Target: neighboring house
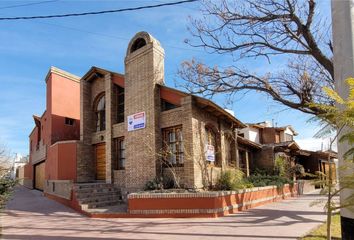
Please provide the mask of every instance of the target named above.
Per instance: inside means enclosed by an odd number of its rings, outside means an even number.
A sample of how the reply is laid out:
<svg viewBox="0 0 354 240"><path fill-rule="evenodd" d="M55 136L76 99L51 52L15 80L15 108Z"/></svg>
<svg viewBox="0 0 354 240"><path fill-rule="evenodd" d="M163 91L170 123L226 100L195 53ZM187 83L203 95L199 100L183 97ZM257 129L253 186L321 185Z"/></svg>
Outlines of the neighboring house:
<svg viewBox="0 0 354 240"><path fill-rule="evenodd" d="M30 188L35 188L41 190L45 190L45 180L54 179L66 179L75 181L76 151L76 144L74 140L79 140L80 112L80 90L79 77L54 67L51 67L45 79L46 83L46 109L41 116L33 116L35 126L29 136L30 146L29 162L24 168L24 185Z"/></svg>
<svg viewBox="0 0 354 240"><path fill-rule="evenodd" d="M21 168L22 168L28 163L29 157L30 156L23 157L23 156L19 154L15 154L15 156L13 160L13 164L11 176L12 179L18 179L20 174L19 175Z"/></svg>
<svg viewBox="0 0 354 240"><path fill-rule="evenodd" d="M329 174L329 167L332 166L332 179L336 180L338 175L337 173L338 165L337 153L333 151L318 151L300 150L297 155L297 157L296 161L304 167L306 173L314 175L318 172L321 172L327 175ZM313 178L313 176L307 176L307 178Z"/></svg>
<svg viewBox="0 0 354 240"><path fill-rule="evenodd" d="M259 150L254 152L255 158L254 162L251 169L259 168L266 169L274 169L276 157L282 157L288 160L292 166L295 164L295 160L296 152L300 150L300 148L294 140L293 138L298 134L290 125L282 127L273 127L270 123L266 121L266 122L257 123L253 124L247 124L247 127L240 130L238 135L247 139L261 146Z"/></svg>
<svg viewBox="0 0 354 240"><path fill-rule="evenodd" d="M297 132L291 126L277 127L273 127L271 123L267 121L259 123L251 124L247 124L247 127L240 130L238 135L247 139L262 147L260 150L254 149L252 154L255 156L252 164L250 164L250 169L252 170L256 168L269 169L274 169L276 157L282 157L288 160L292 166L298 163L304 167L306 173L314 175L319 171L327 174L329 170L329 165L332 164L333 172L332 179L336 179L336 170L337 154L336 152L320 151L310 151L302 149L299 146L294 140L294 136L297 136ZM331 159L331 163L328 163L328 158L329 154Z"/></svg>

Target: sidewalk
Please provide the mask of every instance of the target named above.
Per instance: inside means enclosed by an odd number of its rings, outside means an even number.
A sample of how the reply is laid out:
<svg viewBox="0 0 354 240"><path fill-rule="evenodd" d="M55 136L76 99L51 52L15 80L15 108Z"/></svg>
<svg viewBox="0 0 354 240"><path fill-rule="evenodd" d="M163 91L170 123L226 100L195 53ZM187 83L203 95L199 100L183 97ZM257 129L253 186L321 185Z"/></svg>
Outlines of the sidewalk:
<svg viewBox="0 0 354 240"><path fill-rule="evenodd" d="M325 215L321 206L310 207L309 204L314 200L319 199L319 195L311 194L266 205L225 217L212 219L93 219L85 217L62 205L42 196L42 193L34 190L29 190L23 187L18 187L15 191L13 198L8 204L5 211L1 216L2 234L2 239L11 239L26 240L30 239L41 240L47 239L52 240L126 239L184 239L246 239L296 239L305 234L325 220Z"/></svg>

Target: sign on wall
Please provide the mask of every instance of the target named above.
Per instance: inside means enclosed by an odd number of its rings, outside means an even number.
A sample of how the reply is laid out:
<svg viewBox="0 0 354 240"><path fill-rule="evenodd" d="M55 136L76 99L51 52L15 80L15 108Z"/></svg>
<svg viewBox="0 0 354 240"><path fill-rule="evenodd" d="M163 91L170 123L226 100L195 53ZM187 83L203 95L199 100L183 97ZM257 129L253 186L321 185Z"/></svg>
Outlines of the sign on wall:
<svg viewBox="0 0 354 240"><path fill-rule="evenodd" d="M205 154L207 162L208 161L213 161L211 162L215 161L215 147L212 145L208 145L207 143L206 147L206 151Z"/></svg>
<svg viewBox="0 0 354 240"><path fill-rule="evenodd" d="M132 131L141 129L145 128L146 124L146 116L145 112L140 112L132 115L130 115L127 117L128 127L128 131Z"/></svg>

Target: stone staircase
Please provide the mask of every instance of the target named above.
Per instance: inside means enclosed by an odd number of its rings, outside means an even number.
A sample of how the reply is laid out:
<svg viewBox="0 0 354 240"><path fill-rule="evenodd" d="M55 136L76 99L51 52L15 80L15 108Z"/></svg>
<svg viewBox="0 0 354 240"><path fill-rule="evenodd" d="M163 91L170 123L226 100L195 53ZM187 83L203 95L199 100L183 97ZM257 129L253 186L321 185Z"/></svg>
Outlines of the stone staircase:
<svg viewBox="0 0 354 240"><path fill-rule="evenodd" d="M122 200L122 196L120 191L117 187L112 184L100 183L85 183L83 184L75 184L73 188L77 200L80 205L82 210L87 210L107 207L108 206L112 206L121 204Z"/></svg>

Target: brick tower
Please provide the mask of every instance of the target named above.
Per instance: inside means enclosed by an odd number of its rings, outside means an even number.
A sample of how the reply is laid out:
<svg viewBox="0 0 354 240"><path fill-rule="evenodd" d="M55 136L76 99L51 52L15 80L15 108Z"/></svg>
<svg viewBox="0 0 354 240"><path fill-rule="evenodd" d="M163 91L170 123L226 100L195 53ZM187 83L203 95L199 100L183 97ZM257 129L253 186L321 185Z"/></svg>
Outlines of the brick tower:
<svg viewBox="0 0 354 240"><path fill-rule="evenodd" d="M139 32L133 37L128 46L125 61L125 105L126 127L128 128L129 121L127 117L137 113L144 112L146 120L144 128L127 132L125 137L126 147L126 187L129 192L142 189L147 181L153 179L156 175L156 153L161 145L161 139L158 124L158 115L160 111L160 101L158 91L156 84L164 84L164 51L159 42L146 32Z"/></svg>

